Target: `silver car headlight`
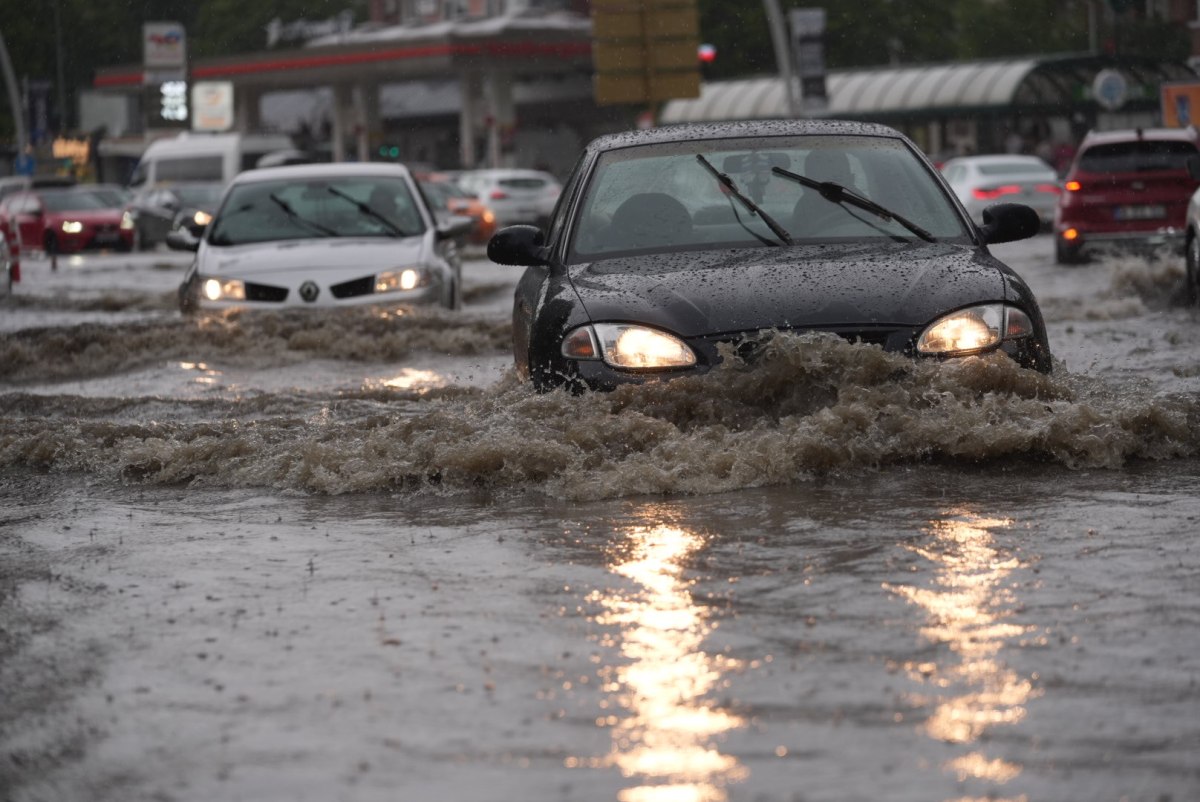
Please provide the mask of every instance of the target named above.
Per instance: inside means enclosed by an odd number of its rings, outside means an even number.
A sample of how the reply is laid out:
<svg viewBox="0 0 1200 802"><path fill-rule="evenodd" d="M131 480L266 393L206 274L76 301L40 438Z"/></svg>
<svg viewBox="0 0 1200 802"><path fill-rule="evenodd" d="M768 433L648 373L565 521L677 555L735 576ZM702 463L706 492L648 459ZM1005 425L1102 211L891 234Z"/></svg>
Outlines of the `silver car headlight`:
<svg viewBox="0 0 1200 802"><path fill-rule="evenodd" d="M635 370L690 367L696 364L696 356L690 347L675 335L659 330L633 324L595 324L577 328L564 339L561 350L564 356L574 359L601 359L612 367Z"/></svg>
<svg viewBox="0 0 1200 802"><path fill-rule="evenodd" d="M995 347L1005 340L1033 335L1033 326L1028 316L1020 309L1002 304L984 304L959 310L944 316L933 323L924 330L917 343L917 352L928 355L957 356L979 353Z"/></svg>
<svg viewBox="0 0 1200 802"><path fill-rule="evenodd" d="M204 297L211 301L230 300L245 301L245 285L241 280L229 279L208 278L201 280L200 285Z"/></svg>
<svg viewBox="0 0 1200 802"><path fill-rule="evenodd" d="M375 278L374 293L381 293L411 290L428 285L430 281L427 271L417 268L406 268L401 270L388 271L377 274Z"/></svg>

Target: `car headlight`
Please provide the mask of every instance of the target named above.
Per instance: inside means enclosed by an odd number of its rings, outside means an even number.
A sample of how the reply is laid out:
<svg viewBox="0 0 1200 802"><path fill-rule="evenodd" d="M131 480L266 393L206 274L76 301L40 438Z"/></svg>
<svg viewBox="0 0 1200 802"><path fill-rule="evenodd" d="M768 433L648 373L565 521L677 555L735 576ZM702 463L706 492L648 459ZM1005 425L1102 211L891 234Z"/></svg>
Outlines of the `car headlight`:
<svg viewBox="0 0 1200 802"><path fill-rule="evenodd" d="M193 216L193 221L196 226L206 226L212 221L212 215L204 211L196 211Z"/></svg>
<svg viewBox="0 0 1200 802"><path fill-rule="evenodd" d="M62 231L69 234L77 234L82 232L84 226L82 222L78 221L63 221L61 225Z"/></svg>
<svg viewBox="0 0 1200 802"><path fill-rule="evenodd" d="M422 270L414 268L384 272L376 275L375 279L374 292L381 293L410 290L429 284L428 274Z"/></svg>
<svg viewBox="0 0 1200 802"><path fill-rule="evenodd" d="M119 227L122 230L132 230L135 226L134 216L128 211L124 211L122 215Z"/></svg>
<svg viewBox="0 0 1200 802"><path fill-rule="evenodd" d="M245 300L245 286L241 280L225 280L214 278L209 278L202 281L201 287L204 296L211 301L226 300Z"/></svg>
<svg viewBox="0 0 1200 802"><path fill-rule="evenodd" d="M1033 335L1033 326L1028 316L1018 308L1000 304L987 304L962 309L942 317L926 328L918 340L917 349L921 354L951 356L979 353L994 347L1004 340Z"/></svg>
<svg viewBox="0 0 1200 802"><path fill-rule="evenodd" d="M562 355L574 359L601 359L610 366L634 370L690 367L696 363L696 356L690 347L679 338L666 332L632 324L596 324L577 328L565 338L562 345Z"/></svg>

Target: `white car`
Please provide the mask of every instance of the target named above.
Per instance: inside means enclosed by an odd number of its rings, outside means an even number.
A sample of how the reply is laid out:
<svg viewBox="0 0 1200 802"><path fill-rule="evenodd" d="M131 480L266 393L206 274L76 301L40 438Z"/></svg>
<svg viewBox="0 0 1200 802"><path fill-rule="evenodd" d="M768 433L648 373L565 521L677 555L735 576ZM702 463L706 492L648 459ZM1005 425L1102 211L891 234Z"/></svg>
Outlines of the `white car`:
<svg viewBox="0 0 1200 802"><path fill-rule="evenodd" d="M471 224L469 218L453 218L441 225L405 167L392 164L361 163L287 166L241 172L228 187L213 218L199 240L185 230L172 231L166 242L174 249L196 250L196 257L180 288L180 308L185 312L236 307L260 309L339 307L373 304L436 304L453 309L461 307L461 263L454 240Z"/></svg>
<svg viewBox="0 0 1200 802"><path fill-rule="evenodd" d="M531 169L499 168L463 172L457 179L460 186L477 197L490 208L495 216L496 228L517 224L531 224L544 226L551 216L562 188L557 179L549 173Z"/></svg>
<svg viewBox="0 0 1200 802"><path fill-rule="evenodd" d="M1186 213L1185 252L1185 289L1187 303L1194 305L1200 303L1200 187L1191 196L1188 202ZM1200 156L1187 158L1187 171L1193 180L1200 181Z"/></svg>
<svg viewBox="0 0 1200 802"><path fill-rule="evenodd" d="M1036 156L999 154L953 158L944 163L941 170L950 186L976 222L981 222L983 209L993 204L1004 202L1024 203L1037 211L1045 226L1051 224L1061 187L1059 178L1054 168Z"/></svg>

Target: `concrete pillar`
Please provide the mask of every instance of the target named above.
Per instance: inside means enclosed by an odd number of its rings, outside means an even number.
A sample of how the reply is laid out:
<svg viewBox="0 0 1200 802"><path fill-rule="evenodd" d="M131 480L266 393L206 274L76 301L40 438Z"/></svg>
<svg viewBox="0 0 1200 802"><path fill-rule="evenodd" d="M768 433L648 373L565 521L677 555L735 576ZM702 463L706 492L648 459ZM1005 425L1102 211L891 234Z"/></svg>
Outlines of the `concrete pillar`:
<svg viewBox="0 0 1200 802"><path fill-rule="evenodd" d="M475 162L476 142L475 132L479 116L479 97L481 90L481 81L478 73L470 72L462 72L459 81L461 98L459 120L459 134L460 168L471 169L477 166Z"/></svg>
<svg viewBox="0 0 1200 802"><path fill-rule="evenodd" d="M333 162L338 163L346 161L346 151L345 144L346 136L352 129L349 119L349 91L346 86L339 84L333 86L333 92L331 138L331 157Z"/></svg>
<svg viewBox="0 0 1200 802"><path fill-rule="evenodd" d="M371 134L378 124L378 86L374 84L355 83L351 88L350 94L351 102L351 117L353 121L353 133L355 141L355 149L358 161L365 162L370 160Z"/></svg>
<svg viewBox="0 0 1200 802"><path fill-rule="evenodd" d="M511 140L516 122L512 75L506 72L492 71L487 76L485 87L485 105L487 117L488 166L493 168L507 166L504 139Z"/></svg>
<svg viewBox="0 0 1200 802"><path fill-rule="evenodd" d="M234 129L240 133L261 131L261 117L260 108L261 94L259 90L246 87L235 87L234 96Z"/></svg>

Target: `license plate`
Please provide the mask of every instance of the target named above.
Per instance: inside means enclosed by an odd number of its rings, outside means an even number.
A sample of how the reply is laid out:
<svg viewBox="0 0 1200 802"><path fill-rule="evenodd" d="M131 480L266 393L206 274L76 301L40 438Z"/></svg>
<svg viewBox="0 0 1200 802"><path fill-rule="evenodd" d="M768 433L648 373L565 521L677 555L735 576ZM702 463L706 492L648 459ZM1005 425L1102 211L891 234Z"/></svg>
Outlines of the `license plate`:
<svg viewBox="0 0 1200 802"><path fill-rule="evenodd" d="M1115 219L1120 221L1161 219L1166 216L1166 210L1164 206L1160 205L1135 205L1131 206L1118 206L1115 210Z"/></svg>

